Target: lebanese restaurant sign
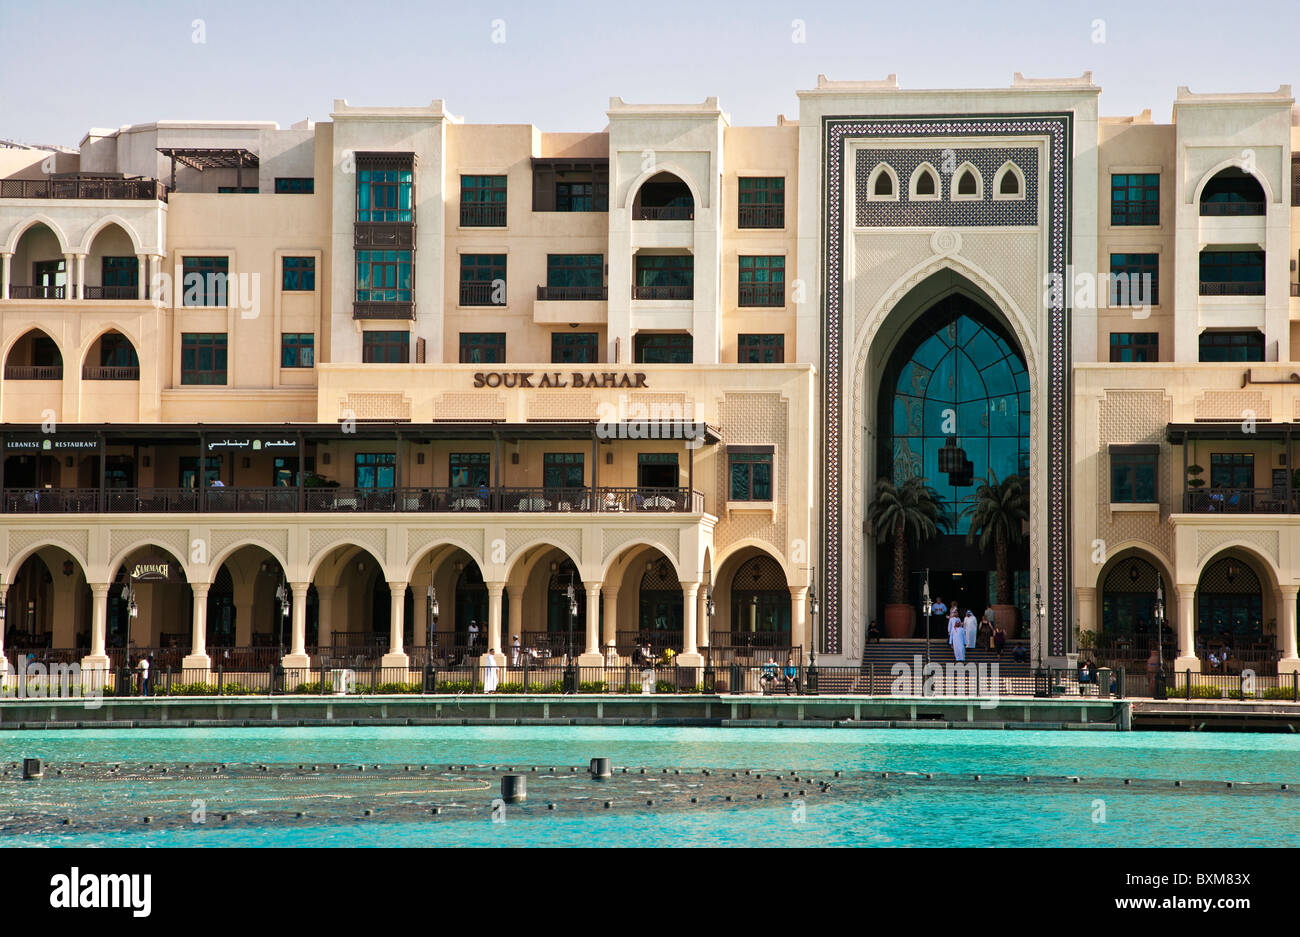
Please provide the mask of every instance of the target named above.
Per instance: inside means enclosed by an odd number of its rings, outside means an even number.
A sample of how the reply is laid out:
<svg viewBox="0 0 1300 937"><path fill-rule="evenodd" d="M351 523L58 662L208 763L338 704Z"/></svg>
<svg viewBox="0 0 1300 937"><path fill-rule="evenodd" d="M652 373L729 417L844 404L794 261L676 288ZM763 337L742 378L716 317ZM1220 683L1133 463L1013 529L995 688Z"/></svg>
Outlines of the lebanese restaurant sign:
<svg viewBox="0 0 1300 937"><path fill-rule="evenodd" d="M535 372L516 372L476 372L473 377L473 388L569 388L647 388L647 375L642 372Z"/></svg>
<svg viewBox="0 0 1300 937"><path fill-rule="evenodd" d="M99 447L97 438L93 436L66 434L19 435L5 435L5 449L11 452L26 453L49 452L97 452Z"/></svg>

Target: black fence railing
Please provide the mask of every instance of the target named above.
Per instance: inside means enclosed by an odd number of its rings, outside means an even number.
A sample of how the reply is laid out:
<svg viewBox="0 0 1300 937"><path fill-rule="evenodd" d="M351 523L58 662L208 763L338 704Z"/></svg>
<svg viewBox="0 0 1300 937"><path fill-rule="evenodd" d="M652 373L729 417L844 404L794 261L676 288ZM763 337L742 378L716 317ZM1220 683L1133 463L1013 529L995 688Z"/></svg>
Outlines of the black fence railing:
<svg viewBox="0 0 1300 937"><path fill-rule="evenodd" d="M0 180L0 198L105 199L140 200L153 199L167 201L167 187L157 180L147 178L135 179L91 178L10 179Z"/></svg>
<svg viewBox="0 0 1300 937"><path fill-rule="evenodd" d="M1261 201L1202 201L1200 205L1200 215L1205 217L1220 216L1263 216L1266 212L1266 203Z"/></svg>
<svg viewBox="0 0 1300 937"><path fill-rule="evenodd" d="M4 369L4 380L14 380L59 381L63 379L63 365L30 366L22 365L6 365Z"/></svg>
<svg viewBox="0 0 1300 937"><path fill-rule="evenodd" d="M459 293L459 305L464 306L494 306L506 304L505 287L491 281L483 282L460 282Z"/></svg>
<svg viewBox="0 0 1300 937"><path fill-rule="evenodd" d="M538 513L703 512L706 505L701 491L682 488L555 488L548 487L398 488L391 489L319 487L302 489L302 510L314 513L331 512L428 513L477 512ZM104 490L73 488L6 488L3 492L4 513L82 513L102 511L115 513L290 513L300 511L297 487L246 488L223 486L202 490L191 488L113 488Z"/></svg>
<svg viewBox="0 0 1300 937"><path fill-rule="evenodd" d="M693 300L693 284L679 284L677 285L634 285L632 298L636 300Z"/></svg>
<svg viewBox="0 0 1300 937"><path fill-rule="evenodd" d="M669 220L694 220L694 207L680 205L656 206L636 205L634 211L634 220L660 221Z"/></svg>
<svg viewBox="0 0 1300 937"><path fill-rule="evenodd" d="M460 209L460 226L465 227L502 227L506 225L506 211L507 207L505 203L482 204L462 203Z"/></svg>
<svg viewBox="0 0 1300 937"><path fill-rule="evenodd" d="M139 288L135 285L97 286L82 286L83 298L90 300L134 300L139 299Z"/></svg>
<svg viewBox="0 0 1300 937"><path fill-rule="evenodd" d="M1183 509L1185 513L1285 514L1300 512L1300 490L1294 490L1290 493L1291 501L1288 505L1286 488L1219 488L1185 491L1183 497Z"/></svg>
<svg viewBox="0 0 1300 937"><path fill-rule="evenodd" d="M82 380L123 381L137 381L140 377L140 370L138 366L100 366L84 365L82 371Z"/></svg>
<svg viewBox="0 0 1300 937"><path fill-rule="evenodd" d="M606 286L544 286L538 285L536 297L538 301L604 301L608 298Z"/></svg>
<svg viewBox="0 0 1300 937"><path fill-rule="evenodd" d="M1265 283L1260 279L1259 281L1200 281L1199 286L1199 296L1265 296Z"/></svg>
<svg viewBox="0 0 1300 937"><path fill-rule="evenodd" d="M785 223L785 214L784 205L764 205L742 204L738 206L738 227L743 229L748 228L783 228Z"/></svg>
<svg viewBox="0 0 1300 937"><path fill-rule="evenodd" d="M775 282L773 283L738 283L738 305L742 307L783 307L785 303L785 282Z"/></svg>

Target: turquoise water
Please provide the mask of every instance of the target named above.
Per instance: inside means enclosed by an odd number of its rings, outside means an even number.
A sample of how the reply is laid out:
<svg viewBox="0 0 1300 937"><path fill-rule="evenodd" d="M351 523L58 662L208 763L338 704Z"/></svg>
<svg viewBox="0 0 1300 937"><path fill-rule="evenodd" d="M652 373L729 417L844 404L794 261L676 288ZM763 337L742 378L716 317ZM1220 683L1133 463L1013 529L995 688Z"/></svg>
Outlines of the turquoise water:
<svg viewBox="0 0 1300 937"><path fill-rule="evenodd" d="M684 845L1147 846L1300 846L1300 738L1292 735L921 730L789 730L580 727L332 728L3 732L3 760L38 755L47 760L47 778L38 782L0 781L0 845L316 846L563 845L680 846ZM528 801L491 821L487 808L499 782L484 769L458 779L442 773L451 765L544 766L530 781ZM276 778L143 776L145 766L219 762L275 766ZM546 766L585 765L593 756L609 756L615 766L655 769L645 778L616 777L604 787L584 777L547 773ZM89 780L51 776L56 768L80 763L123 762L140 767L133 777ZM383 765L385 770L306 777L292 773L299 763ZM772 773L794 771L831 782L831 792L819 792L808 782L771 782ZM767 773L768 801L756 804L743 769ZM802 815L775 789L807 788ZM202 799L206 822L193 823L193 800ZM1227 783L1175 789L1172 780ZM653 776L664 767L682 770L670 780ZM55 816L72 820L68 829L54 829ZM736 794L736 804L721 804L723 791ZM716 776L735 770L743 776L733 782ZM616 800L616 809L600 809L605 795ZM429 815L430 804L443 804L442 816ZM302 806L304 819L285 812Z"/></svg>

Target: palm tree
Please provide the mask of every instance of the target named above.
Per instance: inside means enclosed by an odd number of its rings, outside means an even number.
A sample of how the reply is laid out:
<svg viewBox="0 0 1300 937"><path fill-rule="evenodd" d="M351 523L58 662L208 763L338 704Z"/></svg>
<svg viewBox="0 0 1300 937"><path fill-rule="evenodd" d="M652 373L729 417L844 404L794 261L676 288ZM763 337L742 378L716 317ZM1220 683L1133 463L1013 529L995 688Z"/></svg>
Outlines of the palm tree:
<svg viewBox="0 0 1300 937"><path fill-rule="evenodd" d="M986 553L992 548L995 553L997 605L1010 605L1010 581L1008 565L1008 546L1023 541L1023 525L1029 519L1029 500L1023 477L1011 474L999 482L995 474L990 472L989 481L981 483L972 497L973 504L965 510L971 517L971 525L966 537L967 543L973 543L977 536L979 549Z"/></svg>
<svg viewBox="0 0 1300 937"><path fill-rule="evenodd" d="M922 476L911 476L898 486L889 478L878 479L874 498L870 506L869 515L879 544L892 540L894 546L892 596L892 604L907 605L906 585L909 547L918 547L949 526L949 519L941 510L938 492Z"/></svg>

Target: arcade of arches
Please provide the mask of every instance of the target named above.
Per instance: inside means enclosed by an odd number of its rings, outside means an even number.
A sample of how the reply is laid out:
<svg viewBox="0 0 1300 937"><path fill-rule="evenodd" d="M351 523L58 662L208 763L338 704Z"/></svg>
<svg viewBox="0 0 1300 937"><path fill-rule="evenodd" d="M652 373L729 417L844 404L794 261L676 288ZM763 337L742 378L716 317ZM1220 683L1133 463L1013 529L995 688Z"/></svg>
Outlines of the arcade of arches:
<svg viewBox="0 0 1300 937"><path fill-rule="evenodd" d="M269 549L253 544L237 547L210 565L210 582L191 581L185 564L169 550L148 543L131 550L116 563L107 582L88 581L81 563L61 546L38 547L21 561L1 592L6 612L4 652L83 661L85 666L117 666L137 654L154 654L158 665L201 669L250 663L263 667L280 659L288 667L318 666L325 660L380 657L387 668L430 659L459 663L492 650L502 657L516 643L547 658L572 653L586 666L625 660L634 647L648 644L657 652L672 648L684 663L701 659L706 648L800 649L805 589L789 586L782 562L758 546L742 546L724 557L716 572L707 551L700 579L687 580L670 557L654 545L633 543L613 556L599 578L562 548L542 542L522 550L490 576L467 550L452 543L433 547L415 559L406 582L389 577L382 562L361 545L341 543L317 557L309 581L295 581Z"/></svg>
<svg viewBox="0 0 1300 937"><path fill-rule="evenodd" d="M1092 634L1079 653L1143 663L1155 651L1157 589L1164 595L1165 615L1162 629L1165 658L1179 671L1204 669L1211 658L1262 673L1277 673L1280 661L1285 672L1297 656L1296 622L1300 609L1297 585L1281 582L1276 570L1258 556L1239 549L1228 549L1203 560L1196 583L1172 583L1159 559L1140 550L1127 550L1110 559L1101 570L1095 588L1078 588L1080 623Z"/></svg>

